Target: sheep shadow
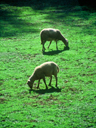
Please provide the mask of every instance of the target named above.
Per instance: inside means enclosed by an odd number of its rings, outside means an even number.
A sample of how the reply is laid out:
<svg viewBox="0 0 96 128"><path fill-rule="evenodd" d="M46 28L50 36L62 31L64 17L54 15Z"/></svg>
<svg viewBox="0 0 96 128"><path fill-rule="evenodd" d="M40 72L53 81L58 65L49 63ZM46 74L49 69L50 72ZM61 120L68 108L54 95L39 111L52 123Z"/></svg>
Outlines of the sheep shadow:
<svg viewBox="0 0 96 128"><path fill-rule="evenodd" d="M47 52L43 51L43 55L53 55L58 54L62 52L70 49L69 47L64 47L64 49L63 50L59 50L49 51Z"/></svg>
<svg viewBox="0 0 96 128"><path fill-rule="evenodd" d="M61 92L61 89L57 87L58 88L55 88L51 86L51 88L49 89L44 89L34 90L36 89L29 90L29 93L31 93L31 91L41 94L50 93L57 92Z"/></svg>

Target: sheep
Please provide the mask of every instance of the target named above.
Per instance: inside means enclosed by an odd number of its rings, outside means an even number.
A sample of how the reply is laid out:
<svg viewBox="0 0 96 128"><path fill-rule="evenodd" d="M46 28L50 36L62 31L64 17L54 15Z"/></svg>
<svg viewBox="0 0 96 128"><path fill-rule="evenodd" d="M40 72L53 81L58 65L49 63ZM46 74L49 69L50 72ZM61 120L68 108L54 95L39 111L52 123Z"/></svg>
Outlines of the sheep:
<svg viewBox="0 0 96 128"><path fill-rule="evenodd" d="M58 51L57 42L59 40L61 40L66 46L67 48L68 46L68 41L61 33L58 29L48 28L44 29L40 32L41 42L42 46L43 44L42 49L42 51L45 51L46 50L44 46L44 45L46 41L50 41L48 48L50 47L52 40L55 40L56 42L56 48Z"/></svg>
<svg viewBox="0 0 96 128"><path fill-rule="evenodd" d="M49 61L50 62L46 62L42 64L41 65L36 67L32 75L30 76L28 81L27 82L27 83L31 90L32 90L33 84L35 80L38 80L38 84L37 88L39 88L40 79L43 79L44 84L45 82L46 89L48 89L45 78L45 76L50 77L49 87L50 85L51 87L52 75L56 76L55 77L56 81L56 88L57 86L57 73L59 72L59 68L57 64L55 62Z"/></svg>

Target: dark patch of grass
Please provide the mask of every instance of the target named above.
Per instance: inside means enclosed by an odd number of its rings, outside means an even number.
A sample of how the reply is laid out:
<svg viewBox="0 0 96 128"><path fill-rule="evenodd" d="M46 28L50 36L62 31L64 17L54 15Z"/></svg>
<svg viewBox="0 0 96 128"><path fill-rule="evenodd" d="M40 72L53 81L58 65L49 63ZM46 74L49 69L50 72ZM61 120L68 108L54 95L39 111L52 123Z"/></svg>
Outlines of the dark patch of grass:
<svg viewBox="0 0 96 128"><path fill-rule="evenodd" d="M43 55L53 55L58 54L62 52L70 49L69 47L64 47L64 50L54 50L46 52L45 50L43 53Z"/></svg>
<svg viewBox="0 0 96 128"><path fill-rule="evenodd" d="M33 89L28 92L31 93L31 91L41 94L49 93L56 92L61 92L61 89L52 87L49 89L43 89L35 90Z"/></svg>
<svg viewBox="0 0 96 128"><path fill-rule="evenodd" d="M95 101L96 97L96 90L95 86L96 82L96 56L95 52L96 46L95 39L96 41L95 32L95 12L83 10L80 6L76 7L70 6L72 7L67 6L55 8L56 7L49 7L43 10L35 10L30 7L20 6L5 5L1 4L0 8L4 15L2 15L0 20L1 24L0 50L0 113L0 128L9 127L43 127L41 128L50 127L62 127L95 127L96 121L96 105ZM33 89L34 90L30 91L28 85L26 84L29 77L33 72L35 67L47 61L54 61L59 65L60 71L58 74L58 88L55 88L55 79L53 76L52 83L52 87L48 87L48 90L45 89L45 85L41 80L40 85L40 89L37 89L37 80L34 84ZM42 47L40 44L40 31L47 27L58 28L62 33L68 40L70 49L63 49L65 45L60 42L58 44L58 51L56 50L56 46L53 41L49 49L42 54ZM49 79L46 78L47 85L49 83Z"/></svg>

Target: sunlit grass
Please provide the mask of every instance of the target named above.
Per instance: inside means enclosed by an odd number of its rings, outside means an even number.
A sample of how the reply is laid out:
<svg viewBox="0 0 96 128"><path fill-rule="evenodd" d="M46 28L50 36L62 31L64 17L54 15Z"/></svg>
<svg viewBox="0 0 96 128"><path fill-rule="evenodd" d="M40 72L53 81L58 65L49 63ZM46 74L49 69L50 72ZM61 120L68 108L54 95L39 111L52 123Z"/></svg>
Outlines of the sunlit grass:
<svg viewBox="0 0 96 128"><path fill-rule="evenodd" d="M59 127L57 128L68 127L91 127L95 128L96 120L96 106L95 102L96 94L96 63L96 36L95 24L96 24L95 18L96 12L83 11L81 7L72 7L68 8L61 7L57 9L55 8L47 8L43 10L34 10L30 7L18 7L14 6L2 5L1 10L5 12L1 17L0 22L1 31L0 29L1 36L0 41L0 111L0 128L9 127L29 127L40 127L44 128L46 127L51 128ZM35 67L47 61L54 61L59 65L60 71L58 74L58 85L59 89L55 89L55 79L53 76L52 85L53 88L49 87L48 86L48 90L45 90L45 85L41 79L40 86L40 90L37 89L37 80L34 84L33 91L30 92L28 87L26 83L29 77L32 73ZM56 49L56 43L53 41L49 49L47 49L43 55L42 51L42 47L40 43L40 31L44 28L48 28L46 27L58 28L61 32L68 40L70 49L64 51L64 45L60 40L58 43L58 52ZM47 84L48 84L50 78L46 78ZM46 42L45 47L47 48L49 42Z"/></svg>

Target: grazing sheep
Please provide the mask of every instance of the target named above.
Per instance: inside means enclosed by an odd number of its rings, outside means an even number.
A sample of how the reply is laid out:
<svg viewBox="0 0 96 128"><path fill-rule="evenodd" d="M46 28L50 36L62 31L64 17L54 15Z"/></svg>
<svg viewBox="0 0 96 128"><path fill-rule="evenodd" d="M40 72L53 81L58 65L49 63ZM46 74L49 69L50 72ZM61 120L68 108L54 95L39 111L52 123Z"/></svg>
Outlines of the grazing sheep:
<svg viewBox="0 0 96 128"><path fill-rule="evenodd" d="M42 46L43 44L42 51L46 50L45 49L44 45L46 41L50 41L50 43L48 47L48 49L51 43L53 39L54 40L56 41L56 48L58 51L57 42L59 40L61 40L66 46L67 48L68 46L68 41L61 33L58 29L48 28L47 29L43 29L40 33L41 41Z"/></svg>
<svg viewBox="0 0 96 128"><path fill-rule="evenodd" d="M34 81L37 80L38 80L38 87L36 88L39 88L40 79L44 79L43 80L45 84L47 90L48 89L45 78L45 76L50 77L49 87L51 85L52 77L52 75L54 75L56 80L56 88L57 86L57 73L59 72L59 68L57 64L53 62L46 62L42 64L41 65L36 67L33 73L30 77L27 83L30 88L32 89Z"/></svg>

